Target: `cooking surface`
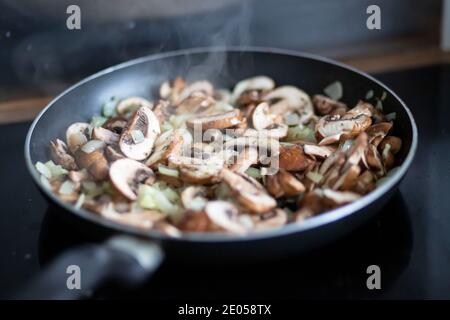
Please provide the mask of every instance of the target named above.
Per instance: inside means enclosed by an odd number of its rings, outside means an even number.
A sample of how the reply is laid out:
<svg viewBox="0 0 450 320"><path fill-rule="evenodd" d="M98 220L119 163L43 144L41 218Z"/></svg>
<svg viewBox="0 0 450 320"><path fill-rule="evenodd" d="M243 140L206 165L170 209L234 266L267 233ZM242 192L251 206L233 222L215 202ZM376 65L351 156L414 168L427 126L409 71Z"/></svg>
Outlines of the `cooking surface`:
<svg viewBox="0 0 450 320"><path fill-rule="evenodd" d="M450 95L450 64L382 74L376 76L397 92L411 109L417 122L419 133L419 145L415 160L400 186L400 190L376 218L343 239L311 253L283 260L248 265L207 268L192 268L166 263L143 288L122 296L148 298L187 300L195 299L272 298L411 298L415 299L432 298L450 298L450 198L447 194L450 189ZM23 154L24 139L30 123L0 126L2 153L0 160L0 191L2 202L0 227L0 297L5 298L10 296L13 289L31 277L51 257L69 247L89 240L59 219L55 212L56 208L49 207L33 184L25 166ZM379 265L381 270L381 290L369 291L366 287L366 268L371 264ZM112 297L108 290L104 290L98 297Z"/></svg>

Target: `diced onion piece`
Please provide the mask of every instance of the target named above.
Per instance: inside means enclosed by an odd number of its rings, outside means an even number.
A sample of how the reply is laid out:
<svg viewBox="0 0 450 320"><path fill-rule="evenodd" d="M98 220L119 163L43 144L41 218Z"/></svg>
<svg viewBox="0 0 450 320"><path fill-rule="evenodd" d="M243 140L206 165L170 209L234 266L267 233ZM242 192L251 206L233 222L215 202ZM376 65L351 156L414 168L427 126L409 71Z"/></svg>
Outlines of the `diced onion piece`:
<svg viewBox="0 0 450 320"><path fill-rule="evenodd" d="M50 169L43 163L38 161L35 166L38 172L43 176L48 179L51 179L52 175Z"/></svg>
<svg viewBox="0 0 450 320"><path fill-rule="evenodd" d="M398 171L399 171L400 167L398 166L396 167L395 167L388 171L390 172L387 173L387 177L391 177L392 176Z"/></svg>
<svg viewBox="0 0 450 320"><path fill-rule="evenodd" d="M76 202L74 206L76 209L80 209L83 204L85 200L85 194L83 193L81 193Z"/></svg>
<svg viewBox="0 0 450 320"><path fill-rule="evenodd" d="M103 125L107 120L107 118L100 116L92 116L90 124L94 127L99 127Z"/></svg>
<svg viewBox="0 0 450 320"><path fill-rule="evenodd" d="M262 177L261 173L259 169L252 167L250 167L246 170L246 174L255 179L261 179Z"/></svg>
<svg viewBox="0 0 450 320"><path fill-rule="evenodd" d="M119 100L115 97L111 97L110 99L103 104L102 109L102 113L104 117L113 117L117 115L116 108L117 104Z"/></svg>
<svg viewBox="0 0 450 320"><path fill-rule="evenodd" d="M395 120L397 115L396 112L393 112L385 115L386 120L391 121Z"/></svg>
<svg viewBox="0 0 450 320"><path fill-rule="evenodd" d="M66 195L72 194L73 193L75 189L75 185L72 181L68 180L66 180L66 181L62 183L60 187L58 192L61 194Z"/></svg>
<svg viewBox="0 0 450 320"><path fill-rule="evenodd" d="M97 140L91 140L82 146L81 150L86 153L88 153L88 154L100 149L103 149L106 145L103 141Z"/></svg>
<svg viewBox="0 0 450 320"><path fill-rule="evenodd" d="M169 168L163 165L159 165L158 167L158 171L159 173L164 175L178 178L179 176L179 171L176 169Z"/></svg>
<svg viewBox="0 0 450 320"><path fill-rule="evenodd" d="M365 98L367 100L368 100L372 98L373 98L374 94L374 91L372 90L370 90L366 93Z"/></svg>
<svg viewBox="0 0 450 320"><path fill-rule="evenodd" d="M353 139L349 139L347 140L342 144L341 149L341 150L345 152L346 151L350 148L353 143L354 140Z"/></svg>
<svg viewBox="0 0 450 320"><path fill-rule="evenodd" d="M377 107L375 108L381 111L383 111L383 105L381 100L379 99L378 99L375 107Z"/></svg>
<svg viewBox="0 0 450 320"><path fill-rule="evenodd" d="M320 183L323 178L323 175L319 174L320 173L309 171L306 175L306 177L315 183Z"/></svg>
<svg viewBox="0 0 450 320"><path fill-rule="evenodd" d="M338 100L342 98L343 94L343 87L341 82L339 81L335 81L329 85L323 90L325 94L329 97L334 100Z"/></svg>
<svg viewBox="0 0 450 320"><path fill-rule="evenodd" d="M139 130L132 130L131 133L130 133L134 143L137 144L143 142L145 139L144 134Z"/></svg>
<svg viewBox="0 0 450 320"><path fill-rule="evenodd" d="M203 209L206 206L207 200L202 197L195 197L189 202L189 206L188 209L190 209L194 211L199 211Z"/></svg>
<svg viewBox="0 0 450 320"><path fill-rule="evenodd" d="M391 145L388 143L386 143L382 152L382 156L384 160L385 159L388 157L388 154L391 148Z"/></svg>
<svg viewBox="0 0 450 320"><path fill-rule="evenodd" d="M47 162L46 161L45 166L50 170L52 179L56 179L68 173L69 172L60 165L57 165L51 160Z"/></svg>
<svg viewBox="0 0 450 320"><path fill-rule="evenodd" d="M388 181L389 179L389 177L384 177L376 181L376 186L378 187L382 185Z"/></svg>
<svg viewBox="0 0 450 320"><path fill-rule="evenodd" d="M316 142L315 134L313 130L307 126L300 125L292 127L289 127L288 132L288 134L286 139L287 141L302 140L310 142Z"/></svg>
<svg viewBox="0 0 450 320"><path fill-rule="evenodd" d="M52 189L51 185L49 181L44 175L40 175L40 180L43 186L46 188L50 190Z"/></svg>
<svg viewBox="0 0 450 320"><path fill-rule="evenodd" d="M138 193L138 199L139 205L143 206L144 208L161 210L161 212L166 213L170 215L176 215L180 211L178 206L171 203L164 193L157 189L151 186L145 185L140 185Z"/></svg>

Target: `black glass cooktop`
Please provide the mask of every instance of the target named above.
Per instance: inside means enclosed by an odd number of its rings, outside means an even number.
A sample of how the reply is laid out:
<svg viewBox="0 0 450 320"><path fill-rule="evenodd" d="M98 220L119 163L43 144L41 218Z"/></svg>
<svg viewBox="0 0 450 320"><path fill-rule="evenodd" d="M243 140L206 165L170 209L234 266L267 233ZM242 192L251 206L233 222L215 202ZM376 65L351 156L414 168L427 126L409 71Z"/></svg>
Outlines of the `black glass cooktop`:
<svg viewBox="0 0 450 320"><path fill-rule="evenodd" d="M376 75L400 95L410 107L416 119L419 131L419 147L414 163L391 201L383 208L378 216L354 232L334 243L310 253L287 259L254 264L220 267L190 268L184 265L167 263L141 288L128 293L105 290L98 294L98 298L121 297L134 297L166 300L175 299L179 301L197 299L236 299L240 298L263 299L303 298L310 299L334 298L353 299L369 298L384 299L413 299L450 298L450 66L441 65ZM90 241L57 217L55 208L49 207L33 184L25 168L23 153L24 138L30 123L0 126L1 147L0 168L0 298L10 298L13 290L33 276L48 259L81 242ZM375 264L381 268L381 290L368 290L366 286L366 267Z"/></svg>

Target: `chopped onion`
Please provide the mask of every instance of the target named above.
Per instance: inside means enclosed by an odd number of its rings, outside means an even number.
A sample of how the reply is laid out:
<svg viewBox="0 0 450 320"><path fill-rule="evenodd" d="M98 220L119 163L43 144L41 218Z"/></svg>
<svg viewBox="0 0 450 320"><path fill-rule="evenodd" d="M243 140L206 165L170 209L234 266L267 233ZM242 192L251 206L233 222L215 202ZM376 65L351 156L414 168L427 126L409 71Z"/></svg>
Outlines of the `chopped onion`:
<svg viewBox="0 0 450 320"><path fill-rule="evenodd" d="M81 184L82 189L84 192L85 193L90 196L93 197L97 196L103 193L103 189L102 187L97 185L95 182L91 181L83 181Z"/></svg>
<svg viewBox="0 0 450 320"><path fill-rule="evenodd" d="M396 167L395 167L388 171L390 172L387 173L387 177L391 177L392 176L398 171L399 171L400 167L398 166Z"/></svg>
<svg viewBox="0 0 450 320"><path fill-rule="evenodd" d="M299 124L300 120L300 118L298 114L296 113L289 113L289 114L285 116L285 121L288 126L294 126Z"/></svg>
<svg viewBox="0 0 450 320"><path fill-rule="evenodd" d="M80 209L83 204L85 200L85 194L83 193L81 193L76 202L74 207L77 209Z"/></svg>
<svg viewBox="0 0 450 320"><path fill-rule="evenodd" d="M376 186L378 187L382 185L388 181L389 179L389 177L384 177L376 181Z"/></svg>
<svg viewBox="0 0 450 320"><path fill-rule="evenodd" d="M159 210L164 213L171 214L176 214L181 210L178 206L171 203L164 193L152 186L144 185L140 185L138 193L138 202L141 207L149 209L155 209Z"/></svg>
<svg viewBox="0 0 450 320"><path fill-rule="evenodd" d="M99 127L103 125L107 120L107 118L100 116L92 116L90 124L94 127Z"/></svg>
<svg viewBox="0 0 450 320"><path fill-rule="evenodd" d="M38 161L35 166L38 172L43 176L48 179L51 179L52 175L50 170L46 165L41 162Z"/></svg>
<svg viewBox="0 0 450 320"><path fill-rule="evenodd" d="M307 173L306 176L308 178L315 183L321 183L319 182L323 179L323 175L319 174L320 173L310 171L310 172Z"/></svg>
<svg viewBox="0 0 450 320"><path fill-rule="evenodd" d="M159 165L158 167L158 171L159 173L164 175L178 178L179 176L179 171L176 169L169 168L163 165Z"/></svg>
<svg viewBox="0 0 450 320"><path fill-rule="evenodd" d="M353 143L354 140L353 139L349 139L347 140L342 144L341 149L341 150L345 152L346 151L350 148Z"/></svg>
<svg viewBox="0 0 450 320"><path fill-rule="evenodd" d="M103 104L102 109L102 113L104 117L113 117L117 115L116 108L117 104L119 100L115 97L111 97L110 99Z"/></svg>
<svg viewBox="0 0 450 320"><path fill-rule="evenodd" d="M376 107L375 105L376 109L377 109L381 111L383 111L383 105L381 100L377 100Z"/></svg>
<svg viewBox="0 0 450 320"><path fill-rule="evenodd" d="M203 209L206 205L207 201L205 198L201 197L195 197L189 202L187 210L188 209L190 209L194 211L199 211Z"/></svg>
<svg viewBox="0 0 450 320"><path fill-rule="evenodd" d="M173 129L173 127L171 123L166 121L161 125L161 131L164 132L168 131Z"/></svg>
<svg viewBox="0 0 450 320"><path fill-rule="evenodd" d="M380 99L382 101L384 101L385 100L387 96L387 92L385 91L384 90Z"/></svg>
<svg viewBox="0 0 450 320"><path fill-rule="evenodd" d="M137 144L143 142L145 139L144 134L139 130L132 130L131 133L130 133L134 143Z"/></svg>
<svg viewBox="0 0 450 320"><path fill-rule="evenodd" d="M334 100L338 100L342 98L343 94L343 87L341 82L339 81L335 81L329 85L323 90L325 94L329 97Z"/></svg>
<svg viewBox="0 0 450 320"><path fill-rule="evenodd" d="M391 148L391 146L388 142L387 145L386 143L382 152L382 156L385 160L386 159Z"/></svg>
<svg viewBox="0 0 450 320"><path fill-rule="evenodd" d="M64 195L68 195L73 193L75 189L75 185L72 181L68 180L64 181L66 182L63 182L59 189L59 193Z"/></svg>
<svg viewBox="0 0 450 320"><path fill-rule="evenodd" d="M52 161L51 160L47 162L46 161L45 166L50 170L51 174L51 178L54 179L56 179L64 175L68 174L68 171L61 166L62 165L57 165Z"/></svg>
<svg viewBox="0 0 450 320"><path fill-rule="evenodd" d="M366 93L365 98L367 100L368 100L372 98L373 98L374 94L374 91L372 90L370 90Z"/></svg>
<svg viewBox="0 0 450 320"><path fill-rule="evenodd" d="M49 181L44 175L40 175L40 180L43 186L46 188L50 190L52 189L51 185Z"/></svg>
<svg viewBox="0 0 450 320"><path fill-rule="evenodd" d="M255 179L261 179L262 177L261 173L259 169L252 167L250 167L246 170L246 174Z"/></svg>
<svg viewBox="0 0 450 320"><path fill-rule="evenodd" d="M391 121L392 121L396 119L396 114L397 116L396 112L393 112L385 115L386 120Z"/></svg>
<svg viewBox="0 0 450 320"><path fill-rule="evenodd" d="M82 146L81 150L86 153L88 153L88 154L100 149L103 149L106 145L103 141L97 140L91 140Z"/></svg>
<svg viewBox="0 0 450 320"><path fill-rule="evenodd" d="M294 127L289 127L288 132L288 134L286 138L287 141L302 140L310 142L316 142L315 134L313 130L308 127L308 126L299 125Z"/></svg>

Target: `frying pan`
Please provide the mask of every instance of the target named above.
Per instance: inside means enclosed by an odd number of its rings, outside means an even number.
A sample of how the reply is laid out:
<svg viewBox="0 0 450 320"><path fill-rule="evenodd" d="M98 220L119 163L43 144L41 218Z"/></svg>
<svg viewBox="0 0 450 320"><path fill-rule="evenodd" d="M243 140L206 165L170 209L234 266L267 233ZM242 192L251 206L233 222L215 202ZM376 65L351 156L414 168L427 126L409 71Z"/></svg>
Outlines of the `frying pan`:
<svg viewBox="0 0 450 320"><path fill-rule="evenodd" d="M60 94L39 114L30 127L25 144L25 157L28 170L42 193L48 200L60 208L59 214L86 233L107 235L107 240L101 243L82 246L69 250L53 260L46 268L19 293L20 298L80 299L110 281L131 286L143 283L158 267L165 257L181 264L236 263L283 257L302 253L334 240L355 228L371 217L388 201L412 162L417 146L417 128L410 110L394 92L371 76L335 61L309 54L269 48L234 47L230 48L199 48L159 54L133 60L107 69L85 79ZM112 96L123 97L136 95L154 99L161 82L179 75L183 76L189 80L207 79L220 87L230 87L238 81L258 74L271 76L278 85L292 84L312 94L319 93L330 83L338 80L343 84L344 92L342 100L352 107L372 89L377 97L387 92L383 105L385 113L396 112L394 134L402 138L403 145L397 159L400 167L390 179L375 190L355 202L309 219L301 224L290 224L282 228L240 237L209 233L189 233L180 238L173 238L157 231L144 231L114 222L82 209L77 209L63 202L43 186L34 167L36 161L47 161L49 157L49 141L57 137L64 137L66 128L72 123L78 121L84 122L100 112L102 103ZM80 289L71 277L78 266L80 273Z"/></svg>

